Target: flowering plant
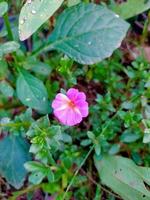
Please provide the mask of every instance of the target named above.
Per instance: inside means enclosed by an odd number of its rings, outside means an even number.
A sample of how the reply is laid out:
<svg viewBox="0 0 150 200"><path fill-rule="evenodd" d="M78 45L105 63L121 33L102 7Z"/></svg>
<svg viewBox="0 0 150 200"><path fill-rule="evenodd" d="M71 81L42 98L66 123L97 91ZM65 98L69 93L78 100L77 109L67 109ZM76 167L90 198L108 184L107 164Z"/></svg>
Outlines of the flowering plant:
<svg viewBox="0 0 150 200"><path fill-rule="evenodd" d="M115 200L122 199L127 200L150 200L149 186L150 182L150 153L149 149L150 139L150 109L149 105L150 77L149 73L150 63L149 52L150 0L129 0L125 1L113 0L36 0L16 1L0 0L0 107L0 199L5 200L37 199L54 200L98 200L102 199Z"/></svg>

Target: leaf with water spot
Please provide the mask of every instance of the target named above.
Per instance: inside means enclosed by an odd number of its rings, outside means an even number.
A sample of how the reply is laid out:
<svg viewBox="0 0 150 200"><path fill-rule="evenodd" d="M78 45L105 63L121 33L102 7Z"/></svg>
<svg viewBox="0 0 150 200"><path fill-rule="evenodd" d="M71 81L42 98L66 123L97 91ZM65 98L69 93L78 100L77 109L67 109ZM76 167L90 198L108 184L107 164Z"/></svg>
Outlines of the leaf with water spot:
<svg viewBox="0 0 150 200"><path fill-rule="evenodd" d="M60 7L64 0L33 0L27 0L20 13L19 20L19 30L20 40L22 40L22 41L30 37L39 27L53 15L56 10Z"/></svg>
<svg viewBox="0 0 150 200"><path fill-rule="evenodd" d="M78 62L84 64L92 64L100 61L105 58L110 56L116 48L120 46L121 42L125 36L127 31L129 27L129 24L123 20L119 18L116 14L109 10L105 7L90 3L88 4L82 3L67 9L60 15L57 21L56 26L52 34L49 39L49 43L45 49L45 50L54 49L59 50L66 54L73 59Z"/></svg>
<svg viewBox="0 0 150 200"><path fill-rule="evenodd" d="M150 0L128 0L120 4L116 3L111 3L109 7L115 12L119 15L124 19L128 19L141 13L149 9L150 9Z"/></svg>
<svg viewBox="0 0 150 200"><path fill-rule="evenodd" d="M150 168L146 167L139 167L131 160L130 159L119 156L105 156L101 159L103 160L97 160L95 157L95 164L100 176L102 183L103 184L110 188L116 193L120 195L124 200L133 200L133 196L135 200L150 200L150 191L146 188L144 183L145 183L150 186Z"/></svg>
<svg viewBox="0 0 150 200"><path fill-rule="evenodd" d="M49 104L47 91L42 81L32 75L25 70L20 70L20 73L17 80L17 95L18 97L24 105L28 106L35 109L41 113L45 114L50 112L50 106Z"/></svg>

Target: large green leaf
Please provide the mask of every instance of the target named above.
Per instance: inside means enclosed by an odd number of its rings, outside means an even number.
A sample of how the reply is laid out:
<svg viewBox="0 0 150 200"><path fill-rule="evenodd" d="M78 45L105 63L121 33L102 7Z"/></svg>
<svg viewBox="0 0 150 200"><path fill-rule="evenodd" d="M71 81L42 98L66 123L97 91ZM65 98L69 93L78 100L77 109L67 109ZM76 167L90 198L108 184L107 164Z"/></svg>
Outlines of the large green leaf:
<svg viewBox="0 0 150 200"><path fill-rule="evenodd" d="M7 12L8 8L8 4L5 2L1 2L0 5L0 18L2 16Z"/></svg>
<svg viewBox="0 0 150 200"><path fill-rule="evenodd" d="M44 0L40 1L38 0L30 1L32 0L27 0L21 11L19 18L19 30L20 40L24 40L31 36L47 19L53 15L56 10L60 7L63 1L64 0Z"/></svg>
<svg viewBox="0 0 150 200"><path fill-rule="evenodd" d="M145 186L144 182L148 184L150 184L150 168L142 167L138 167L132 160L118 156L104 156L102 160L99 160L101 161L95 159L95 164L102 182L105 185L109 187L115 192L119 194L124 200L150 200L150 192Z"/></svg>
<svg viewBox="0 0 150 200"><path fill-rule="evenodd" d="M105 7L90 3L88 4L82 3L67 9L59 16L56 26L50 38L50 44L44 49L46 50L51 49L55 49L59 50L63 52L76 61L80 63L87 64L92 64L102 60L103 59L110 56L114 50L120 46L121 42L125 36L129 26L128 24L111 11Z"/></svg>
<svg viewBox="0 0 150 200"><path fill-rule="evenodd" d="M13 186L17 189L18 189L23 186L23 183L26 177L27 173L24 167L24 163L30 160L29 147L28 143L22 138L19 136L8 136L1 140L0 141L0 174L1 176L6 178L7 182Z"/></svg>
<svg viewBox="0 0 150 200"><path fill-rule="evenodd" d="M18 97L24 105L28 106L37 110L42 113L49 113L50 109L50 106L48 100L48 95L45 87L41 80L38 79L26 71L25 70L21 70L19 76L17 80L17 95Z"/></svg>
<svg viewBox="0 0 150 200"><path fill-rule="evenodd" d="M114 3L116 4L111 4L110 7L111 9L123 18L126 19L130 18L139 14L149 9L150 9L150 0L128 0L125 2L120 4Z"/></svg>

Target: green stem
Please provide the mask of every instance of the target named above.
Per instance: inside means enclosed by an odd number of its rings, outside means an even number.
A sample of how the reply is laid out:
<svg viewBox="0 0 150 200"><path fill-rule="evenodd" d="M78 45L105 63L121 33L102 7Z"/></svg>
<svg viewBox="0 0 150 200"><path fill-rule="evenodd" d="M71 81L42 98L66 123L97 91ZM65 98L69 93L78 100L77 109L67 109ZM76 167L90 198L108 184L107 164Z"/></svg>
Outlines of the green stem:
<svg viewBox="0 0 150 200"><path fill-rule="evenodd" d="M45 51L48 51L49 49L49 51L53 49L53 43L51 44L46 44L42 45L34 51L32 52L31 56L37 56Z"/></svg>
<svg viewBox="0 0 150 200"><path fill-rule="evenodd" d="M148 29L150 22L150 13L149 11L147 19L144 24L144 27L141 40L141 42L143 45L145 41L148 36Z"/></svg>
<svg viewBox="0 0 150 200"><path fill-rule="evenodd" d="M29 128L30 124L29 122L24 122L26 121L22 122L10 123L3 124L0 124L0 127L19 127L23 126L27 128Z"/></svg>
<svg viewBox="0 0 150 200"><path fill-rule="evenodd" d="M8 39L10 40L14 40L13 35L10 24L9 18L7 13L5 14L3 15L5 16L3 16L6 27L8 34Z"/></svg>
<svg viewBox="0 0 150 200"><path fill-rule="evenodd" d="M36 189L42 188L42 185L44 184L38 184L40 185L35 185L24 189L18 192L13 193L13 196L8 199L9 200L15 200L20 196L33 191Z"/></svg>
<svg viewBox="0 0 150 200"><path fill-rule="evenodd" d="M67 192L68 192L73 183L75 178L77 175L79 171L82 167L91 153L93 151L94 147L94 146L95 145L91 146L90 150L89 150L84 159L81 163L80 165L74 174L65 192L63 196L62 200L65 200Z"/></svg>

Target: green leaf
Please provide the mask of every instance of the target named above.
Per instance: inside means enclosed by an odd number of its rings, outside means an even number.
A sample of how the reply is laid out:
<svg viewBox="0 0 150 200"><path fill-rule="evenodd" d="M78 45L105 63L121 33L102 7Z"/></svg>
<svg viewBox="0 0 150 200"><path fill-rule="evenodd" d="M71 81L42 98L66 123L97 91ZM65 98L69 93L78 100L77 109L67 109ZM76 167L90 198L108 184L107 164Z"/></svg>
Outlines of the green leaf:
<svg viewBox="0 0 150 200"><path fill-rule="evenodd" d="M82 1L80 0L68 0L67 3L68 8L69 7L74 6Z"/></svg>
<svg viewBox="0 0 150 200"><path fill-rule="evenodd" d="M1 2L0 5L0 17L1 17L7 12L8 8L8 4L5 2Z"/></svg>
<svg viewBox="0 0 150 200"><path fill-rule="evenodd" d="M115 3L117 4L112 4L110 7L111 9L123 18L126 19L128 19L141 13L149 9L150 7L150 0L127 0L126 2L119 4Z"/></svg>
<svg viewBox="0 0 150 200"><path fill-rule="evenodd" d="M29 177L29 180L31 183L37 185L35 184L40 184L44 178L45 178L46 174L42 172L36 172L32 173Z"/></svg>
<svg viewBox="0 0 150 200"><path fill-rule="evenodd" d="M30 172L32 172L32 173L29 178L29 181L33 183L34 184L38 184L42 181L45 176L47 176L49 181L50 182L54 181L54 175L50 168L39 162L35 161L30 161L26 163L24 164L26 165L24 165L26 169Z"/></svg>
<svg viewBox="0 0 150 200"><path fill-rule="evenodd" d="M128 130L124 131L125 132L121 135L120 139L122 142L129 143L135 142L137 140L141 137L138 133L131 133L130 130L126 129Z"/></svg>
<svg viewBox="0 0 150 200"><path fill-rule="evenodd" d="M115 49L119 47L123 38L124 38L129 27L129 24L124 21L111 11L105 7L90 3L88 4L81 3L76 6L66 9L59 17L57 21L56 26L50 38L50 42L45 49L46 50L52 49L56 49L61 51L76 61L83 64L92 64L98 62L111 55Z"/></svg>
<svg viewBox="0 0 150 200"><path fill-rule="evenodd" d="M46 171L47 173L47 168L45 171L45 167L42 163L35 161L30 161L24 164L25 169L29 171L30 172L34 172L41 171L45 172Z"/></svg>
<svg viewBox="0 0 150 200"><path fill-rule="evenodd" d="M119 152L120 148L120 144L113 144L109 150L108 154L109 153L111 155L113 155Z"/></svg>
<svg viewBox="0 0 150 200"><path fill-rule="evenodd" d="M14 89L11 87L9 83L5 81L1 81L0 84L0 91L7 97L12 97L14 93Z"/></svg>
<svg viewBox="0 0 150 200"><path fill-rule="evenodd" d="M145 129L144 133L143 142L144 143L150 143L150 129L146 128L148 129Z"/></svg>
<svg viewBox="0 0 150 200"><path fill-rule="evenodd" d="M26 61L23 66L25 69L29 69L34 72L41 75L46 76L48 76L51 72L51 67L47 64L42 62L30 60L29 59L27 60Z"/></svg>
<svg viewBox="0 0 150 200"><path fill-rule="evenodd" d="M20 40L22 40L22 41L30 37L44 22L48 20L61 5L63 1L64 0L45 0L43 1L35 0L33 1L27 1L23 7L20 14L19 19L19 30Z"/></svg>
<svg viewBox="0 0 150 200"><path fill-rule="evenodd" d="M0 79L2 79L7 76L8 70L8 66L6 61L2 60L0 60ZM1 57L1 56L0 55L0 57Z"/></svg>
<svg viewBox="0 0 150 200"><path fill-rule="evenodd" d="M102 183L103 184L110 188L116 193L120 195L124 200L133 200L133 196L135 200L150 200L150 191L145 187L144 182L148 184L150 184L150 168L142 167L138 167L132 160L118 156L104 156L102 160L99 161L95 159L95 164L100 176Z"/></svg>
<svg viewBox="0 0 150 200"><path fill-rule="evenodd" d="M0 57L1 57L6 54L8 54L14 52L18 50L20 46L17 42L13 41L9 41L11 42L7 42L5 43L0 45Z"/></svg>
<svg viewBox="0 0 150 200"><path fill-rule="evenodd" d="M0 172L1 176L5 177L5 178L9 184L10 184L17 189L21 188L26 177L27 173L23 165L24 165L24 163L31 159L30 157L29 150L29 146L27 142L20 136L8 136L1 140L0 141Z"/></svg>
<svg viewBox="0 0 150 200"><path fill-rule="evenodd" d="M24 164L24 165L26 169L30 172L32 172L32 174L30 174L29 179L30 182L34 184L38 184L41 183L41 182L45 177L47 174L47 169L42 163L34 161L30 161Z"/></svg>
<svg viewBox="0 0 150 200"><path fill-rule="evenodd" d="M28 106L35 109L41 113L49 113L50 109L50 106L48 100L48 95L45 87L42 81L38 79L26 71L25 70L21 70L19 76L17 80L17 95L18 97L24 105Z"/></svg>

